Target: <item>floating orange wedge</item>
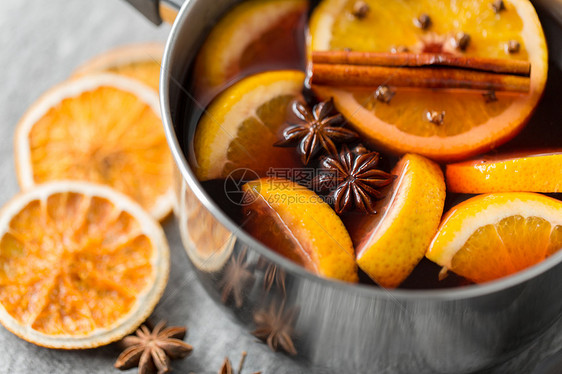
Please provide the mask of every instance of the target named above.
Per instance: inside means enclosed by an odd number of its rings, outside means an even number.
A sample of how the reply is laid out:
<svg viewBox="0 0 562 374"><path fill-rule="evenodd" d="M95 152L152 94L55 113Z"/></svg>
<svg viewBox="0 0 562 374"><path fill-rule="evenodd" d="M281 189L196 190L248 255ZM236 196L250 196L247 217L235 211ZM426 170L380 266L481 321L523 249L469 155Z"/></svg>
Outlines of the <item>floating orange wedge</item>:
<svg viewBox="0 0 562 374"><path fill-rule="evenodd" d="M130 196L138 202L157 219L162 219L171 211L174 199L172 187L173 163L160 118L157 94L148 87L133 80L113 74L98 74L86 76L66 82L48 91L27 111L18 124L15 139L16 169L20 186L25 189L50 181L63 179L82 180L108 185Z"/></svg>
<svg viewBox="0 0 562 374"><path fill-rule="evenodd" d="M274 147L279 138L279 133L287 121L290 105L294 100L302 100L301 92L305 74L298 71L271 71L250 76L238 82L221 93L207 109L198 124L193 142L195 171L198 179L202 181L219 178L225 178L238 170L249 169L260 176L265 176L270 168L286 169L301 164L293 149Z"/></svg>
<svg viewBox="0 0 562 374"><path fill-rule="evenodd" d="M401 159L391 173L398 177L386 192L386 197L378 202L376 206L377 214L352 217L347 226L356 249L357 263L361 269L380 285L387 288L394 288L404 281L423 257L438 227L443 210L445 195L445 186L441 170L437 164L421 156L408 154Z"/></svg>
<svg viewBox="0 0 562 374"><path fill-rule="evenodd" d="M350 282L358 282L357 269L352 242L346 229L340 219L327 203L320 197L306 188L288 180L269 178L265 178L246 183L243 187L246 196L244 209L245 219L244 229L273 250L301 265L310 271L324 277L332 278Z"/></svg>
<svg viewBox="0 0 562 374"><path fill-rule="evenodd" d="M512 192L476 196L456 206L447 213L426 255L429 259L450 270L475 282L486 282L509 275L538 263L562 248L562 201L534 193Z"/></svg>
<svg viewBox="0 0 562 374"><path fill-rule="evenodd" d="M267 65L269 70L277 68L295 68L299 67L280 63L287 60L287 56L291 56L300 53L298 49L298 35L294 32L302 21L309 4L306 0L252 0L241 3L235 7L213 27L198 56L195 68L195 86L198 96L203 95L207 96L218 88L228 83L238 74L242 71L253 73L264 70L259 66Z"/></svg>
<svg viewBox="0 0 562 374"><path fill-rule="evenodd" d="M124 46L109 51L95 57L78 68L73 75L77 77L85 75L106 72L119 74L139 81L154 89L157 93L159 89L159 77L164 47L162 43L143 43Z"/></svg>
<svg viewBox="0 0 562 374"><path fill-rule="evenodd" d="M498 14L494 12L490 0L442 1L425 0L413 1L391 0L387 1L365 0L370 10L363 19L352 16L355 0L324 0L315 10L311 18L309 51L338 50L349 48L354 51L389 52L396 48L404 47L414 53L426 51L495 58L528 60L531 64L531 91L527 94L497 93L497 101L487 102L481 92L398 88L390 103L379 102L375 97L376 87L364 89L347 89L342 87L312 86L321 99L333 97L336 107L362 135L380 147L399 154L410 152L419 154L438 160L457 160L492 149L516 135L529 119L543 92L547 77L547 48L540 22L532 5L528 0L504 0L506 9ZM471 38L467 50L462 52L453 48L452 41L459 31L468 34ZM430 16L431 24L427 31L417 27L414 20L424 13ZM510 40L518 41L521 47L518 53L508 54L505 47ZM433 112L445 114L442 124L435 124L428 119Z"/></svg>
<svg viewBox="0 0 562 374"><path fill-rule="evenodd" d="M27 341L46 347L69 349L97 347L120 339L131 332L149 316L164 290L169 273L169 249L163 230L139 205L124 195L104 186L80 182L61 181L44 184L15 196L0 212L0 321L6 328Z"/></svg>
<svg viewBox="0 0 562 374"><path fill-rule="evenodd" d="M453 192L477 194L481 193L504 192L538 192L555 193L562 192L562 151L551 152L543 151L525 154L520 153L500 156L487 156L481 159L446 165L446 178L448 191Z"/></svg>

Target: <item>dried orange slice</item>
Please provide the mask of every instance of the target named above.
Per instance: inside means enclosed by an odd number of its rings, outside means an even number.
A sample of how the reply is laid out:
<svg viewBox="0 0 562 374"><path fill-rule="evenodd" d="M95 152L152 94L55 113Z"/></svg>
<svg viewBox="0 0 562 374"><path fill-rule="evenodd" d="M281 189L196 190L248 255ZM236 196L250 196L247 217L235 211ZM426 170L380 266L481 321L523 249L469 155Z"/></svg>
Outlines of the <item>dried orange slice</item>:
<svg viewBox="0 0 562 374"><path fill-rule="evenodd" d="M340 87L314 86L316 93L323 99L333 97L336 106L361 134L380 146L399 154L409 152L420 154L438 160L456 160L487 151L512 138L523 127L535 108L543 92L547 76L547 48L541 25L532 4L527 0L504 0L506 9L496 15L490 0L444 1L421 0L417 1L390 1L366 0L370 10L364 18L352 17L355 0L325 0L315 9L310 24L310 50L339 50L350 48L355 51L390 52L394 48L405 47L414 52L441 52L483 57L528 60L532 64L531 89L528 94L497 93L497 102L487 102L479 91L466 91L395 88L396 94L388 104L375 99L375 89L347 89ZM465 52L460 52L453 47L454 36L461 31L472 38ZM430 16L431 26L426 30L417 27L414 20L424 13ZM511 40L521 43L519 53L506 53L506 44ZM443 123L432 123L429 118L434 113L445 113Z"/></svg>
<svg viewBox="0 0 562 374"><path fill-rule="evenodd" d="M244 209L245 217L244 229L249 232L256 238L277 252L301 265L310 271L321 276L351 282L358 282L357 270L352 242L346 229L340 219L327 203L320 197L313 192L302 186L288 180L273 178L264 178L246 183L243 187L246 196Z"/></svg>
<svg viewBox="0 0 562 374"><path fill-rule="evenodd" d="M519 153L499 156L487 156L481 159L446 165L447 190L451 192L468 193L474 194L500 192L538 192L555 193L562 192L562 151L541 151L532 153L523 154Z"/></svg>
<svg viewBox="0 0 562 374"><path fill-rule="evenodd" d="M15 137L16 169L20 186L25 189L48 181L65 179L82 180L108 185L132 197L156 218L161 219L171 211L174 199L172 187L173 163L160 118L157 94L146 86L130 79L113 74L88 75L62 84L44 94L26 113L19 122Z"/></svg>
<svg viewBox="0 0 562 374"><path fill-rule="evenodd" d="M297 71L272 71L254 75L238 82L221 93L209 106L198 124L194 138L194 164L197 177L202 181L218 178L224 178L240 169L249 169L261 176L265 176L269 168L286 168L301 164L293 149L274 147L279 138L279 133L286 122L291 102L296 99L302 99L301 93L304 80L304 73Z"/></svg>
<svg viewBox="0 0 562 374"><path fill-rule="evenodd" d="M515 192L476 196L456 206L447 213L426 255L429 259L450 270L475 282L485 282L506 276L538 263L562 248L562 201L535 193Z"/></svg>
<svg viewBox="0 0 562 374"><path fill-rule="evenodd" d="M299 67L281 63L285 61L290 61L292 56L300 54L298 36L295 31L303 23L308 4L307 0L250 0L236 6L224 17L214 27L204 44L198 56L195 69L196 90L199 94L212 92L216 89L226 84L242 71L253 73L260 71L259 66L267 66L269 70L274 69L286 69ZM295 56L292 60L299 60Z"/></svg>
<svg viewBox="0 0 562 374"><path fill-rule="evenodd" d="M6 328L25 340L46 347L69 349L97 347L120 339L131 332L149 316L164 291L169 273L169 249L163 230L139 205L124 195L104 186L81 182L60 181L42 185L17 195L5 205L0 214L0 321Z"/></svg>
<svg viewBox="0 0 562 374"><path fill-rule="evenodd" d="M95 57L81 66L74 72L73 76L77 77L89 74L106 72L119 74L140 81L158 92L159 88L159 77L164 47L162 43L143 43L124 46L109 51Z"/></svg>
<svg viewBox="0 0 562 374"><path fill-rule="evenodd" d="M346 223L357 252L357 263L361 269L380 285L387 288L394 288L404 281L423 257L438 227L443 211L445 196L445 185L442 172L437 164L421 156L408 154L401 159L391 172L398 177L388 189L385 198L376 203L377 215L352 216Z"/></svg>

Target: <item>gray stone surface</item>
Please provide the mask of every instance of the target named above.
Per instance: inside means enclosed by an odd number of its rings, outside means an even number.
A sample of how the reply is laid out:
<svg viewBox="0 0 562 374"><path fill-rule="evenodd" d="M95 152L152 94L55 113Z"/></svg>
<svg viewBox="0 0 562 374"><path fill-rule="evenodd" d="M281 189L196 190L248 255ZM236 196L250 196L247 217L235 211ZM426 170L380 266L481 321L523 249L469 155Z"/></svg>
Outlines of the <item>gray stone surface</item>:
<svg viewBox="0 0 562 374"><path fill-rule="evenodd" d="M13 151L13 132L18 119L40 94L53 85L67 78L74 69L89 58L114 46L139 41L164 41L169 30L167 26L156 28L146 21L121 0L1 0L0 8L0 206L18 191L14 168ZM196 280L181 246L174 219L169 219L165 225L172 252L171 278L163 298L152 315L151 320L166 319L172 324L189 326L187 341L195 347L192 356L182 361L174 361L173 368L177 373L216 373L226 355L237 363L242 351L248 351L245 374L260 370L265 374L304 373L309 372L285 356L274 354L235 324L205 293ZM99 349L80 351L58 351L37 347L22 340L0 327L0 373L116 373L112 366L120 351L116 343ZM493 373L530 373L540 367L540 372L547 374L548 362L539 364L540 360L562 349L562 322L558 322L543 338L527 350L498 369Z"/></svg>

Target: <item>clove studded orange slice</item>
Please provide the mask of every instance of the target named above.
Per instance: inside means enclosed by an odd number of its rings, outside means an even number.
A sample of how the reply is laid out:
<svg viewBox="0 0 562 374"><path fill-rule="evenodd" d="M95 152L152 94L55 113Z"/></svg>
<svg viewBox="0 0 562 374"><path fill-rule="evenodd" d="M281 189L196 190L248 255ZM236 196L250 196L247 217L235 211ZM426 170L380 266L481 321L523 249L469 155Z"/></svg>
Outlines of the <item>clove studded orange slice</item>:
<svg viewBox="0 0 562 374"><path fill-rule="evenodd" d="M298 55L299 35L295 32L303 21L308 5L306 0L250 0L237 5L218 22L207 38L198 56L195 69L195 83L196 91L200 94L211 92L226 84L242 71L257 73L260 65L267 65L269 69L292 68L297 68L297 66L280 65L280 61L287 61L289 56Z"/></svg>
<svg viewBox="0 0 562 374"><path fill-rule="evenodd" d="M302 100L301 93L305 74L298 71L271 71L250 76L238 82L221 93L208 107L198 124L194 138L194 161L196 176L202 181L219 178L224 178L243 169L249 169L255 174L265 177L269 169L287 169L300 163L293 149L273 147L279 139L280 133L290 114L290 105L295 100Z"/></svg>
<svg viewBox="0 0 562 374"><path fill-rule="evenodd" d="M378 202L375 207L378 213L374 215L364 215L350 219L347 225L357 253L357 263L361 269L380 285L387 288L394 288L404 281L423 257L438 227L443 211L445 196L445 185L442 172L437 164L419 155L407 154L397 164L391 173L398 177L385 191L386 197Z"/></svg>
<svg viewBox="0 0 562 374"><path fill-rule="evenodd" d="M456 206L446 214L437 233L426 255L429 259L450 270L475 282L486 282L506 276L538 263L562 248L562 202L540 194L525 192L509 192L476 196Z"/></svg>
<svg viewBox="0 0 562 374"><path fill-rule="evenodd" d="M273 178L264 178L246 183L243 187L246 199L244 208L245 220L243 228L270 248L314 273L324 277L350 282L358 282L357 269L352 242L345 227L340 219L328 204L312 191L302 186L288 180Z"/></svg>
<svg viewBox="0 0 562 374"><path fill-rule="evenodd" d="M544 90L547 76L547 47L539 19L529 0L504 0L505 9L496 13L490 0L440 1L365 0L368 10L363 17L352 16L356 0L323 0L311 17L309 51L321 51L350 49L354 51L389 52L405 48L411 52L449 53L460 56L526 60L531 64L530 92L521 94L497 92L495 102L480 91L438 90L403 88L390 88L396 92L388 104L376 99L376 88L353 88L322 86L312 86L322 100L333 96L336 107L354 126L364 136L380 147L399 154L410 152L420 154L436 160L458 160L487 151L509 140L521 130L533 112ZM469 34L470 41L465 51L456 49L454 39L458 33ZM414 22L425 13L429 18L428 28L423 29ZM506 52L509 41L517 42L520 48L514 53Z"/></svg>
<svg viewBox="0 0 562 374"><path fill-rule="evenodd" d="M105 186L81 182L62 181L44 184L15 196L0 210L0 322L9 330L23 339L41 346L66 349L92 348L118 340L131 332L149 316L164 291L169 273L169 248L163 231L158 223L130 198Z"/></svg>
<svg viewBox="0 0 562 374"><path fill-rule="evenodd" d="M20 185L23 189L54 180L68 179L89 181L108 185L130 196L138 202L157 219L162 219L171 211L174 199L172 187L173 163L160 118L157 94L146 86L133 80L113 74L97 74L83 77L63 83L44 94L24 115L17 126L15 139L16 169Z"/></svg>
<svg viewBox="0 0 562 374"><path fill-rule="evenodd" d="M499 192L536 192L555 193L562 192L562 151L538 151L531 153L518 153L505 155L487 156L481 159L468 161L447 165L446 170L447 187L449 192L469 193L473 194Z"/></svg>
<svg viewBox="0 0 562 374"><path fill-rule="evenodd" d="M119 47L99 55L95 57L78 68L73 75L77 77L88 74L101 73L106 72L119 74L139 81L154 89L157 93L159 88L159 77L164 47L162 43L147 43L135 44Z"/></svg>

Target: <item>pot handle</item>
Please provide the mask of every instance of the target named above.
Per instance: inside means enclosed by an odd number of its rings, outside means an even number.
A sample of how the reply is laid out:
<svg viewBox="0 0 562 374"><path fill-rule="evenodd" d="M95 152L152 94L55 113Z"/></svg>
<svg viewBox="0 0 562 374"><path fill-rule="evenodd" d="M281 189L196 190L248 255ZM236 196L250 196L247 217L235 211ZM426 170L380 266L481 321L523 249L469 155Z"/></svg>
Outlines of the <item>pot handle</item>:
<svg viewBox="0 0 562 374"><path fill-rule="evenodd" d="M163 21L172 24L181 6L185 0L124 0L135 8L149 20L159 26Z"/></svg>

